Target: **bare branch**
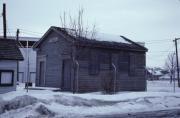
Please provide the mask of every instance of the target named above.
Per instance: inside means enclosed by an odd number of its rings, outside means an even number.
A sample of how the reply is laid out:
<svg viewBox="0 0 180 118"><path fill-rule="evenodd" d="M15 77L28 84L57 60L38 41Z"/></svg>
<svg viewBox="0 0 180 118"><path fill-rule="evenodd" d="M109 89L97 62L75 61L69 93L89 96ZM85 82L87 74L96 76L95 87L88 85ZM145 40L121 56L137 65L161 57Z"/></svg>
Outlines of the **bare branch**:
<svg viewBox="0 0 180 118"><path fill-rule="evenodd" d="M93 26L91 31L87 31L89 30L88 26L84 26L83 17L84 13L84 9L82 8L80 8L78 12L77 17L71 17L73 16L69 14L69 18L67 19L65 11L63 15L64 16L60 16L61 24L62 26L61 27L65 29L69 33L73 36L78 37L76 38L90 39L94 39L96 32L97 34L95 23Z"/></svg>
<svg viewBox="0 0 180 118"><path fill-rule="evenodd" d="M171 78L171 80L170 80L172 83L172 78L175 73L176 69L176 62L175 53L170 53L167 58L166 62L165 63L165 67L168 71Z"/></svg>

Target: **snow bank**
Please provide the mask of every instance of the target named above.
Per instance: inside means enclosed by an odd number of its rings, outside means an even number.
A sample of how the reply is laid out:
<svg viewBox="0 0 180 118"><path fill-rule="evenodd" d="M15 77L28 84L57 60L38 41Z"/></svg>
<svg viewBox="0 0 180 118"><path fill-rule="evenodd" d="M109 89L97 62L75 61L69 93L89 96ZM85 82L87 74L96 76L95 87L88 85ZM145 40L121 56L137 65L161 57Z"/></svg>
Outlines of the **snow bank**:
<svg viewBox="0 0 180 118"><path fill-rule="evenodd" d="M19 96L9 101L4 101L3 99L0 103L0 114L4 113L6 111L10 111L10 110L22 108L26 106L31 105L37 102L37 99L33 97L25 95L23 96Z"/></svg>
<svg viewBox="0 0 180 118"><path fill-rule="evenodd" d="M55 112L52 111L48 109L45 105L42 104L40 105L36 108L36 111L41 115L51 117L55 116Z"/></svg>
<svg viewBox="0 0 180 118"><path fill-rule="evenodd" d="M23 117L32 118L39 118L44 117L42 118L55 117L82 117L94 115L99 115L114 114L144 111L160 110L165 109L169 109L180 108L180 93L179 95L180 88L176 87L177 92L173 93L173 84L171 84L167 81L148 81L148 85L147 92L120 92L116 94L112 95L105 95L98 92L94 93L78 94L74 94L66 92L54 92L50 90L30 90L26 94L26 90L18 88L17 91L12 92L0 95L0 117L5 118L9 118L13 117L18 118L25 118Z"/></svg>
<svg viewBox="0 0 180 118"><path fill-rule="evenodd" d="M90 100L75 96L58 95L55 95L55 102L56 102L63 105L68 106L82 106L89 107L98 106L102 106L113 105L117 103L116 101L107 101L94 99L90 99Z"/></svg>

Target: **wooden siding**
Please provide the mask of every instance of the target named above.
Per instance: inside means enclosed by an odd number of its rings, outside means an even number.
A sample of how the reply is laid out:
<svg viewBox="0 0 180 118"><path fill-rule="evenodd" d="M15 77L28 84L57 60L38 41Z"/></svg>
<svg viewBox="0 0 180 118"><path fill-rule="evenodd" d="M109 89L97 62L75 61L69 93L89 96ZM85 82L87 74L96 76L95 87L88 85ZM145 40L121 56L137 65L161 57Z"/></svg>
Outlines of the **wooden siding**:
<svg viewBox="0 0 180 118"><path fill-rule="evenodd" d="M38 72L36 77L38 82L39 72L39 65L38 65L42 59L42 56L45 55L43 60L47 60L45 62L46 67L45 78L45 84L44 86L52 87L56 87L60 88L61 87L62 73L62 60L66 58L70 58L71 51L71 47L69 43L64 38L57 34L53 32L51 32L41 45L40 48L37 52L37 72ZM37 81L37 86L40 86Z"/></svg>
<svg viewBox="0 0 180 118"><path fill-rule="evenodd" d="M146 89L145 70L144 72L145 66L145 55L144 53L134 52L129 52L119 51L119 52L112 50L98 49L97 47L96 49L84 48L85 49L80 48L79 51L77 48L77 54L80 54L76 57L82 57L78 59L80 67L79 72L79 91L81 92L94 91L98 91L102 90L102 80L104 76L108 71L112 70L111 65L111 63L114 63L117 69L117 73L116 88L117 91L135 91L133 90L139 91L143 91ZM98 61L100 65L99 73L97 75L93 75L89 74L89 63L87 59L91 59L90 54L84 54L87 56L82 55L82 49L86 52L91 52L93 51L99 55L99 59ZM103 58L103 54L105 59L106 58L106 61ZM83 60L83 57L87 57L85 58ZM109 58L107 56L108 54ZM107 60L111 60L109 61L107 61Z"/></svg>
<svg viewBox="0 0 180 118"><path fill-rule="evenodd" d="M12 91L15 91L16 89L17 74L17 62L12 60L13 61L7 60L0 60L0 70L13 70L14 72L14 81L13 86L2 86L4 87L0 86L0 94Z"/></svg>
<svg viewBox="0 0 180 118"><path fill-rule="evenodd" d="M116 91L142 91L146 90L145 67L145 52L127 51L111 49L100 48L84 47L79 46L75 47L72 47L72 44L58 34L54 32L50 32L46 38L45 36L44 42L42 42L37 52L37 63L36 86L40 86L38 82L39 72L39 63L44 60L45 64L45 82L43 86L51 87L55 87L62 88L63 83L62 82L63 64L63 60L70 59L72 62L72 54L75 54L75 60L77 60L79 64L78 77L78 82L76 76L77 68L73 68L78 65L74 63L68 67L71 74L71 80L69 83L72 89L68 91L74 91L78 88L78 92L85 92L100 91L103 89L102 85L105 77L108 72L113 71L112 62L116 67L117 71L116 78L117 78L116 83ZM94 69L91 72L90 69ZM78 87L77 85L76 81L78 83Z"/></svg>

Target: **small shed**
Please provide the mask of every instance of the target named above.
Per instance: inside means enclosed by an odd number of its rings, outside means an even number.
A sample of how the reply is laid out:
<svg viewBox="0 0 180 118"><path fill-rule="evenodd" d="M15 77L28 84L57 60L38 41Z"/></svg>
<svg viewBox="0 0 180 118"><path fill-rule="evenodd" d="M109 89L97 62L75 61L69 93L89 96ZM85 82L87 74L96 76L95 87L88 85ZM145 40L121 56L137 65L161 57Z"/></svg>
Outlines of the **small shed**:
<svg viewBox="0 0 180 118"><path fill-rule="evenodd" d="M0 94L16 90L17 73L17 62L23 60L23 57L17 45L17 44L16 40L0 38Z"/></svg>
<svg viewBox="0 0 180 118"><path fill-rule="evenodd" d="M57 27L52 26L34 46L33 48L37 51L36 86L51 87L57 87L64 91L83 92L87 92L107 90L108 89L112 91L142 91L146 90L146 80L145 76L146 60L146 53L147 49L143 46L138 44L123 36L108 35L101 33L97 33L92 39L88 37L88 33L86 36L75 36L72 29L68 29Z"/></svg>

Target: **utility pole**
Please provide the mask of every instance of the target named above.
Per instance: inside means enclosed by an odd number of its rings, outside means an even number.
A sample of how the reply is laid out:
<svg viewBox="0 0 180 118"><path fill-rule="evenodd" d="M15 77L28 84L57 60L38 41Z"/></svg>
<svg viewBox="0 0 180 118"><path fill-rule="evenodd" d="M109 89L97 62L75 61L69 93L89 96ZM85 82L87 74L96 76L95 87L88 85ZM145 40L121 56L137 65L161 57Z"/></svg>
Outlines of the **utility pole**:
<svg viewBox="0 0 180 118"><path fill-rule="evenodd" d="M19 46L19 29L17 29L16 36L16 40L18 48ZM19 61L17 59L17 81L19 81Z"/></svg>
<svg viewBox="0 0 180 118"><path fill-rule="evenodd" d="M3 26L4 38L6 38L7 37L6 32L7 32L6 29L6 5L7 4L3 3L3 14L2 12L3 20Z"/></svg>
<svg viewBox="0 0 180 118"><path fill-rule="evenodd" d="M27 76L26 74L27 78L26 87L28 93L29 87L29 78L30 80L29 75L29 63L30 65L29 60L29 43L27 39L26 45L27 53L27 58L26 56L27 60L27 73L26 71Z"/></svg>
<svg viewBox="0 0 180 118"><path fill-rule="evenodd" d="M180 87L180 83L179 72L179 67L178 54L177 41L178 40L180 40L180 38L175 38L174 42L175 42L176 53L176 57L177 69L177 75L178 83L178 87Z"/></svg>

